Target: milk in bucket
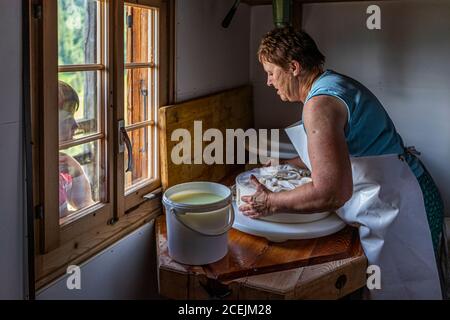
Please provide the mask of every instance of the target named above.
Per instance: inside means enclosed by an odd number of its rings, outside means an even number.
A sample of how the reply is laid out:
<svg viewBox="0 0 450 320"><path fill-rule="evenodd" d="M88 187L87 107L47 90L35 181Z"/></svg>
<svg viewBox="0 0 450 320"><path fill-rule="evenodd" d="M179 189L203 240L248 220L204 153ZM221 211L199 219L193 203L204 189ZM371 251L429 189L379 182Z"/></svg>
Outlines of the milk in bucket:
<svg viewBox="0 0 450 320"><path fill-rule="evenodd" d="M176 262L192 265L201 265L214 262L224 257L228 251L228 232L234 221L234 212L231 203L232 197L230 188L220 184L211 182L189 182L173 186L165 191L163 201L166 211L166 218L169 254Z"/></svg>

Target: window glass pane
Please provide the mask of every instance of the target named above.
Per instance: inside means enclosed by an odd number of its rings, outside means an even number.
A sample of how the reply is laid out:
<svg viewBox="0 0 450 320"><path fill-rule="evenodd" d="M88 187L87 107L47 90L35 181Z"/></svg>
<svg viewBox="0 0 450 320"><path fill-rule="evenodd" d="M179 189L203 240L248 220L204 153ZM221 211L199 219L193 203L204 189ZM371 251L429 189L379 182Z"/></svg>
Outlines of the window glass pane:
<svg viewBox="0 0 450 320"><path fill-rule="evenodd" d="M153 82L151 77L152 75L152 69L146 68L141 68L137 69L129 69L125 70L125 80L124 91L125 101L124 100L125 113L124 111L126 125L133 124L152 119L153 102L154 98L152 87Z"/></svg>
<svg viewBox="0 0 450 320"><path fill-rule="evenodd" d="M133 130L128 132L132 145L132 170L125 173L125 188L127 189L152 177L152 173L151 166L153 162L151 157L153 153L151 149L152 144L151 141L153 126ZM125 155L125 171L128 163L128 153L126 150Z"/></svg>
<svg viewBox="0 0 450 320"><path fill-rule="evenodd" d="M58 0L58 61L59 65L83 64L92 63L98 63L98 52L99 45L97 45L99 28L100 24L98 20L98 15L100 2L92 0Z"/></svg>
<svg viewBox="0 0 450 320"><path fill-rule="evenodd" d="M100 78L97 71L89 71L85 72L67 72L59 73L58 99L59 111L59 138L60 142L68 141L88 135L88 134L97 133L99 129L98 122L98 78Z"/></svg>
<svg viewBox="0 0 450 320"><path fill-rule="evenodd" d="M156 20L155 13L157 9L128 6L125 6L124 13L124 26L125 40L124 55L126 63L148 63L153 61L154 58L151 53L154 52L154 41L152 36L155 32L154 27Z"/></svg>
<svg viewBox="0 0 450 320"><path fill-rule="evenodd" d="M64 218L75 213L79 210L87 207L104 199L105 195L105 168L102 164L100 148L101 144L99 140L60 150L59 155L59 203L61 223L64 222Z"/></svg>

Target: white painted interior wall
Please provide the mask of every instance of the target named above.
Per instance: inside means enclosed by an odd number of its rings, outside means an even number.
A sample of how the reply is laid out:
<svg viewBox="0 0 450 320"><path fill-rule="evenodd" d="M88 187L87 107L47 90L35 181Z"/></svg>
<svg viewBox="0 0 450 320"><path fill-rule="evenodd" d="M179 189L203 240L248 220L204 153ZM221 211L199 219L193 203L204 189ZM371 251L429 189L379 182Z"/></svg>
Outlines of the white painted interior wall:
<svg viewBox="0 0 450 320"><path fill-rule="evenodd" d="M267 87L267 76L257 58L257 52L261 38L266 33L274 28L272 14L272 5L266 5L262 6L255 6L251 8L251 21L250 50L249 60L250 68L250 78L253 88L255 128L283 128L299 120L301 116L301 109L297 103L282 102L273 87Z"/></svg>
<svg viewBox="0 0 450 320"><path fill-rule="evenodd" d="M240 5L229 27L225 30L221 25L222 21L233 4L235 0L222 0L218 1L204 0L184 0L176 2L176 99L179 102L206 95L249 83L249 65L248 61L250 29L250 7L244 3Z"/></svg>
<svg viewBox="0 0 450 320"><path fill-rule="evenodd" d="M21 164L23 159L21 147L22 106L21 89L22 85L21 64L21 1L0 1L0 30L9 30L3 33L0 48L0 138L0 155L0 212L0 299L22 299L24 295L24 252L23 248L24 240L23 217L23 187L22 182L23 172Z"/></svg>
<svg viewBox="0 0 450 320"><path fill-rule="evenodd" d="M410 0L406 1L374 1L369 4L378 4L381 9L381 30L367 30L366 25L368 3L361 2L343 3L311 4L304 5L303 14L303 27L316 41L319 48L327 58L326 67L348 75L360 81L375 93L385 107L407 145L414 145L422 153L421 157L436 181L444 198L447 215L450 215L450 171L448 167L450 156L450 62L450 42L448 38L450 31L450 2L446 0ZM260 68L252 64L251 79L256 89L255 103L256 127L282 127L298 118L293 110L291 119L291 106L276 102L274 90L264 88L261 79L265 77ZM270 6L252 8L252 52L257 40L271 27L271 10ZM280 116L280 110L289 109Z"/></svg>
<svg viewBox="0 0 450 320"><path fill-rule="evenodd" d="M67 288L67 279L69 275L64 276L38 292L36 299L41 300L77 300L82 299L105 300L158 299L157 290L156 264L154 230L154 223L150 222L145 225L94 257L80 265L80 290Z"/></svg>

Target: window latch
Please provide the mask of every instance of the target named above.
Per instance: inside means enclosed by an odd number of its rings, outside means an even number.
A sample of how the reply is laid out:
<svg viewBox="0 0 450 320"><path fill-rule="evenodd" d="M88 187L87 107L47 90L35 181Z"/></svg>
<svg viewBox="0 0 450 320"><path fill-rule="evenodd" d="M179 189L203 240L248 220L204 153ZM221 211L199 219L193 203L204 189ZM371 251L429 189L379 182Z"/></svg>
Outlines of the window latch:
<svg viewBox="0 0 450 320"><path fill-rule="evenodd" d="M162 188L159 188L155 190L154 191L144 195L143 198L149 200L153 199L159 196L162 192Z"/></svg>
<svg viewBox="0 0 450 320"><path fill-rule="evenodd" d="M127 15L126 23L127 27L128 28L132 28L133 26L133 16L131 15Z"/></svg>
<svg viewBox="0 0 450 320"><path fill-rule="evenodd" d="M124 120L119 120L118 127L119 133L118 131L119 143L119 153L123 153L125 151L125 147L126 145L128 155L128 159L127 168L125 172L133 171L133 161L132 148L132 144L125 127Z"/></svg>

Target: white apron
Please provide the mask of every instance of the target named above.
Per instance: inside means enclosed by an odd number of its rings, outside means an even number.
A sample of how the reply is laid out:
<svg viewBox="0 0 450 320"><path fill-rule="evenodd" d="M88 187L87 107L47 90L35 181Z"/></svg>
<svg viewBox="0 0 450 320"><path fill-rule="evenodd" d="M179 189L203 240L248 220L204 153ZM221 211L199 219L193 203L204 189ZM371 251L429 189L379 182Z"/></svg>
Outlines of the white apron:
<svg viewBox="0 0 450 320"><path fill-rule="evenodd" d="M375 265L380 268L381 280L381 289L375 289L369 290L371 299L442 299L439 277L421 189L417 180L407 163L399 159L397 155L378 156L351 158L353 185L353 196L344 206L337 210L339 217L349 224L359 227L359 233L363 249L370 265ZM304 163L311 169L307 145L307 136L301 123L286 129L288 135Z"/></svg>

